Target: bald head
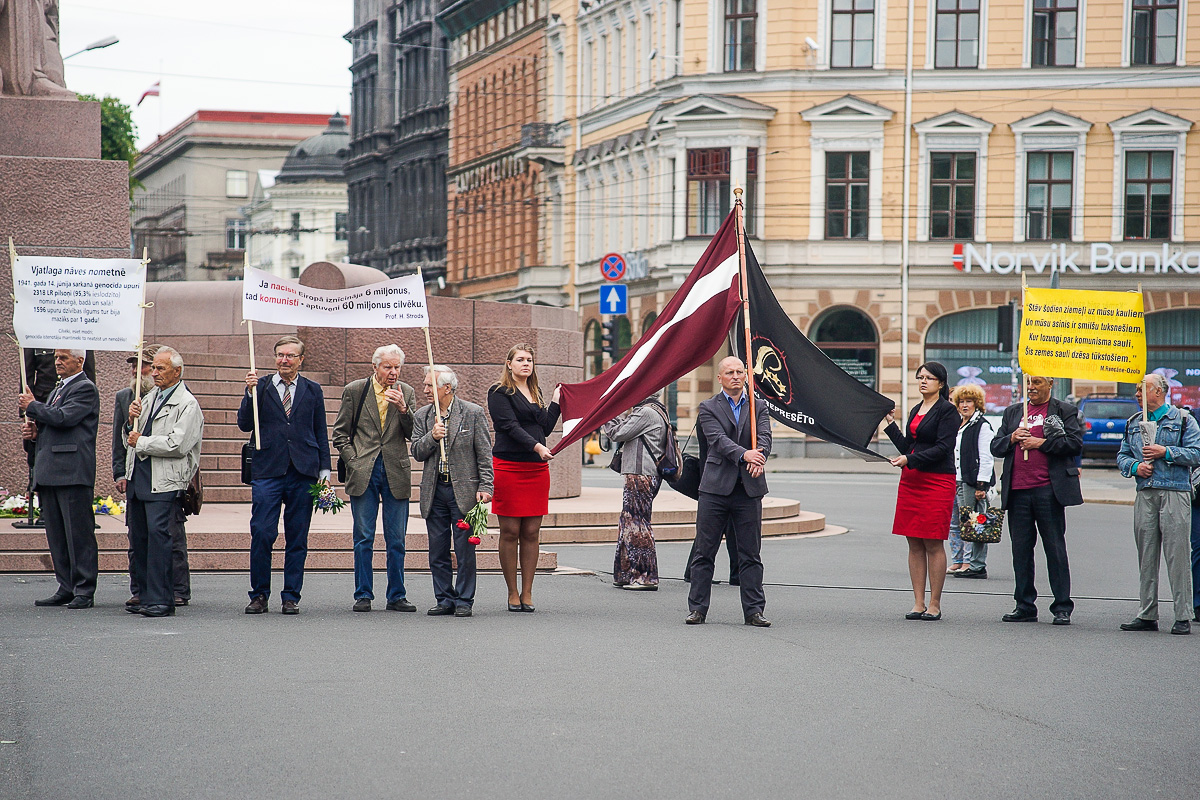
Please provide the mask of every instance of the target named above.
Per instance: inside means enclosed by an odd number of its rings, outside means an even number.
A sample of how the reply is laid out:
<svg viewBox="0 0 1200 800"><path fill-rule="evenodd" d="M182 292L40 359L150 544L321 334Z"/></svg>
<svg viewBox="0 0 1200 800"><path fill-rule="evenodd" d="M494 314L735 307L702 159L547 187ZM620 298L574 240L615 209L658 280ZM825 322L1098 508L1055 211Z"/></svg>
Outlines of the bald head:
<svg viewBox="0 0 1200 800"><path fill-rule="evenodd" d="M745 368L743 362L735 356L730 356L723 359L718 366L718 380L723 390L731 397L736 399L741 396L746 378Z"/></svg>

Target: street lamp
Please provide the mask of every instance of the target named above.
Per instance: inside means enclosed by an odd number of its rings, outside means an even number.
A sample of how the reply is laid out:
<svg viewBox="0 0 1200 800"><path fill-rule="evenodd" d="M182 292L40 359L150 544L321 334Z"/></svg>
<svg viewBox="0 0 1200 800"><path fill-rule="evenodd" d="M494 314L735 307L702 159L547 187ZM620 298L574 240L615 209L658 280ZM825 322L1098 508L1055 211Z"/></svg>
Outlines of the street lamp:
<svg viewBox="0 0 1200 800"><path fill-rule="evenodd" d="M64 61L69 59L84 52L108 47L118 43L119 41L118 37L111 35L92 43L82 49L63 57Z"/></svg>

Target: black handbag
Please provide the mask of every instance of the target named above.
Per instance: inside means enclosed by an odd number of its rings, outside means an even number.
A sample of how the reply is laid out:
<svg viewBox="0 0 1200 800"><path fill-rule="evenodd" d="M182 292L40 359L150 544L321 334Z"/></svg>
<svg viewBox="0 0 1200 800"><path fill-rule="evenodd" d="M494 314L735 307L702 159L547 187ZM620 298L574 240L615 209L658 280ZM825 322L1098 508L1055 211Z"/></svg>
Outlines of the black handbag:
<svg viewBox="0 0 1200 800"><path fill-rule="evenodd" d="M357 431L358 424L367 393L367 389L371 383L368 380L368 387L365 387L353 418L350 445L353 446ZM336 463L336 472L339 483L345 483L346 477L346 465L340 453Z"/></svg>
<svg viewBox="0 0 1200 800"><path fill-rule="evenodd" d="M696 430L694 426L692 431L681 450L682 455L677 479L669 485L677 491L692 499L698 500L699 490L703 469L703 463L700 458L687 453L687 447ZM704 444L703 439L700 444ZM707 450L706 446L702 450Z"/></svg>
<svg viewBox="0 0 1200 800"><path fill-rule="evenodd" d="M253 457L255 450L253 435L251 440L243 444L241 450L241 482L246 485L251 485L252 481L252 467Z"/></svg>
<svg viewBox="0 0 1200 800"><path fill-rule="evenodd" d="M203 483L201 476L201 471L198 467L179 499L185 516L198 514L202 508L204 497Z"/></svg>

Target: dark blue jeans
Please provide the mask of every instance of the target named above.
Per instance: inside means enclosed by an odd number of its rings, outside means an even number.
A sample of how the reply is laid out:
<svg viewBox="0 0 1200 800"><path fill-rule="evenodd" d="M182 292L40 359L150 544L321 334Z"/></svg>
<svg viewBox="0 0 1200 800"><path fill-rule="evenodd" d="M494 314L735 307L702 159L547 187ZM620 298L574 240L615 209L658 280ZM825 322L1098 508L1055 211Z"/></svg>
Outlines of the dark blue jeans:
<svg viewBox="0 0 1200 800"><path fill-rule="evenodd" d="M282 477L257 479L252 482L252 503L250 565L251 599L257 596L270 597L272 549L278 536L278 525L282 506L286 547L284 565L284 586L280 595L282 600L300 601L303 579L303 572L307 554L307 541L313 509L309 487L316 482L316 477L302 475L289 464L288 472Z"/></svg>
<svg viewBox="0 0 1200 800"><path fill-rule="evenodd" d="M463 516L456 504L452 484L438 481L426 521L429 544L429 561L437 605L447 607L472 606L477 584L476 548L467 541L472 531L457 529L456 524ZM456 579L453 571L451 557L452 543L458 566Z"/></svg>
<svg viewBox="0 0 1200 800"><path fill-rule="evenodd" d="M1008 520L1013 556L1016 610L1023 614L1037 615L1034 558L1035 542L1040 535L1047 562L1048 578L1054 598L1049 611L1072 613L1074 605L1070 597L1070 577L1065 538L1065 509L1054 496L1052 487L1048 485L1031 489L1009 491Z"/></svg>
<svg viewBox="0 0 1200 800"><path fill-rule="evenodd" d="M355 600L373 599L373 549L380 504L382 502L387 575L388 581L386 598L389 603L405 598L404 577L405 538L409 512L409 499L399 500L391 494L382 457L378 456L373 466L371 478L364 493L357 497L350 497L354 526L353 538L354 544Z"/></svg>

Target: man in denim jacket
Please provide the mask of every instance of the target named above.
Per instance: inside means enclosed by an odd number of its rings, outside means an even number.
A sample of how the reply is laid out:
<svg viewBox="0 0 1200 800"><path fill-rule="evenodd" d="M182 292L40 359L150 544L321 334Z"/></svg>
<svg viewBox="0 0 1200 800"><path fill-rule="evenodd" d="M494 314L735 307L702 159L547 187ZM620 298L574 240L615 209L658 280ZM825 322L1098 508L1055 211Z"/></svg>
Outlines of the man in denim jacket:
<svg viewBox="0 0 1200 800"><path fill-rule="evenodd" d="M1141 607L1135 620L1120 626L1125 631L1158 631L1158 586L1160 550L1165 557L1174 606L1175 620L1171 634L1189 634L1192 596L1190 564L1191 467L1200 464L1200 426L1194 418L1166 402L1168 384L1162 375L1151 373L1138 386L1137 397L1144 411L1130 418L1117 459L1122 475L1136 479L1137 491L1134 507L1134 531L1140 570L1139 588ZM1144 443L1140 424L1143 420L1158 424L1154 443Z"/></svg>

